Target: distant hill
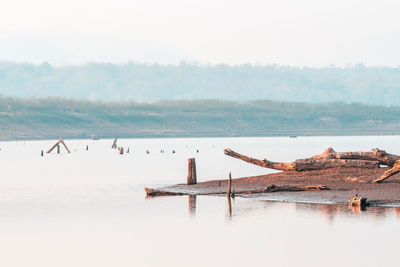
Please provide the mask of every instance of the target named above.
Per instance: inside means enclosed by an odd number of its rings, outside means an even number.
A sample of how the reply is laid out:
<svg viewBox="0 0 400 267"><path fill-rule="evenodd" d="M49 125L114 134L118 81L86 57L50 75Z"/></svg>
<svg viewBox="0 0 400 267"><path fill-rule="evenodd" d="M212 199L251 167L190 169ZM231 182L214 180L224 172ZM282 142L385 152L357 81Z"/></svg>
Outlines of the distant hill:
<svg viewBox="0 0 400 267"><path fill-rule="evenodd" d="M398 134L400 127L400 107L390 107L334 102L323 104L311 104L263 100L242 102L236 102L212 100L181 101L166 101L149 104L139 104L132 102L91 102L56 98L30 99L4 98L0 99L0 139L5 140L16 139L57 138L61 136L72 138L89 138L92 134L102 137L149 137L234 136L317 135L368 134Z"/></svg>
<svg viewBox="0 0 400 267"><path fill-rule="evenodd" d="M354 102L377 105L400 105L400 67L395 68L383 67L366 67L361 64L344 68L336 67L315 68L272 65L263 66L249 65L198 65L183 63L176 65L140 64L131 62L124 64L95 63L75 66L54 67L46 62L40 65L23 64L0 62L0 95L6 96L27 98L32 97L62 97L86 100L115 101L154 102L162 100L174 100L185 99L189 100L210 99L216 99L232 101L244 101L264 99L283 101L315 103L325 103L335 101L350 103Z"/></svg>

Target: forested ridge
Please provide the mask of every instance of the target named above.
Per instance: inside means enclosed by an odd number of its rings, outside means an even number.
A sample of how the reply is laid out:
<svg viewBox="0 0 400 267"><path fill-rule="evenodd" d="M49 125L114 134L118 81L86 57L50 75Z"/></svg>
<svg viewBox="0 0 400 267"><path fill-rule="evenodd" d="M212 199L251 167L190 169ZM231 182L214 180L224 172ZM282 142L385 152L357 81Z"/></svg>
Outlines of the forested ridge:
<svg viewBox="0 0 400 267"><path fill-rule="evenodd" d="M0 139L47 138L55 138L59 136L81 138L87 138L93 134L97 136L106 137L119 136L124 137L136 137L213 136L246 136L328 134L332 133L339 134L365 133L370 134L393 134L398 132L400 124L400 107L391 107L335 102L316 104L263 100L239 102L214 100L189 100L161 101L149 104L130 102L98 102L56 98L26 99L4 97L0 99Z"/></svg>

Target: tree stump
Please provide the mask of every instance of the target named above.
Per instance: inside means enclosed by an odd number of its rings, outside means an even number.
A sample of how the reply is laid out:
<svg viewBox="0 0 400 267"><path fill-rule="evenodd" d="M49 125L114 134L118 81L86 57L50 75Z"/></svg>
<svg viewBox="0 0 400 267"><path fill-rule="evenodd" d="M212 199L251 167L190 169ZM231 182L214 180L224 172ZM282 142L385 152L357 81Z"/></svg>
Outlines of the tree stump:
<svg viewBox="0 0 400 267"><path fill-rule="evenodd" d="M360 197L356 194L350 199L349 200L349 206L363 207L367 206L367 198L361 197Z"/></svg>
<svg viewBox="0 0 400 267"><path fill-rule="evenodd" d="M197 184L197 178L196 169L195 158L189 158L188 161L188 170L187 183L188 185Z"/></svg>

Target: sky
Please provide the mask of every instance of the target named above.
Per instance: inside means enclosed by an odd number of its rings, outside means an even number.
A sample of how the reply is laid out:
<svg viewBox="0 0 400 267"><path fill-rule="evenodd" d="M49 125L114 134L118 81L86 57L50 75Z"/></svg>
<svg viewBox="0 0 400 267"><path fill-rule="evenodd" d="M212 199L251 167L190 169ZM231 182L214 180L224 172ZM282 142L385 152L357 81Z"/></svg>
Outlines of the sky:
<svg viewBox="0 0 400 267"><path fill-rule="evenodd" d="M130 61L166 64L177 64L182 61L206 64L272 64L321 67L332 65L345 66L362 63L368 66L400 66L400 15L400 0L337 0L333 1L315 0L284 0L268 1L248 0L244 1L224 0L173 0L163 1L149 0L145 1L128 0L71 0L67 1L49 0L0 0L0 61L28 62L37 64L46 61L54 65L82 64L88 62L106 62L121 63Z"/></svg>

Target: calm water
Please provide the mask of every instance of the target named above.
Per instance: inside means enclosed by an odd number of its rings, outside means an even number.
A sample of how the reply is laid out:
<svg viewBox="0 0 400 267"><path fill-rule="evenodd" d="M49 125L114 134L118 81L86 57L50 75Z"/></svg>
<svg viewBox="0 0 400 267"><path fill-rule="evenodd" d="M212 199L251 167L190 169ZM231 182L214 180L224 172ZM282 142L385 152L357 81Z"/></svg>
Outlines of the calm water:
<svg viewBox="0 0 400 267"><path fill-rule="evenodd" d="M46 150L56 141L0 142L0 160L1 166L0 191L0 266L236 266L264 265L285 266L398 266L396 255L398 241L400 237L400 209L386 208L370 208L362 212L353 211L344 206L269 202L249 199L237 198L231 202L231 214L226 197L163 197L146 199L143 187L185 182L188 157L196 157L199 181L226 177L230 170L234 177L263 174L269 171L228 157L223 154L223 148L229 147L242 153L278 161L290 161L322 152L326 147L331 146L337 151L356 150L369 150L375 146L400 155L400 136L382 137L320 137L286 138L218 138L196 139L133 139L119 140L118 145L130 149L130 154L120 155L110 148L112 140L66 140L72 153L50 154L40 157L41 149ZM87 144L90 151L85 150Z"/></svg>

